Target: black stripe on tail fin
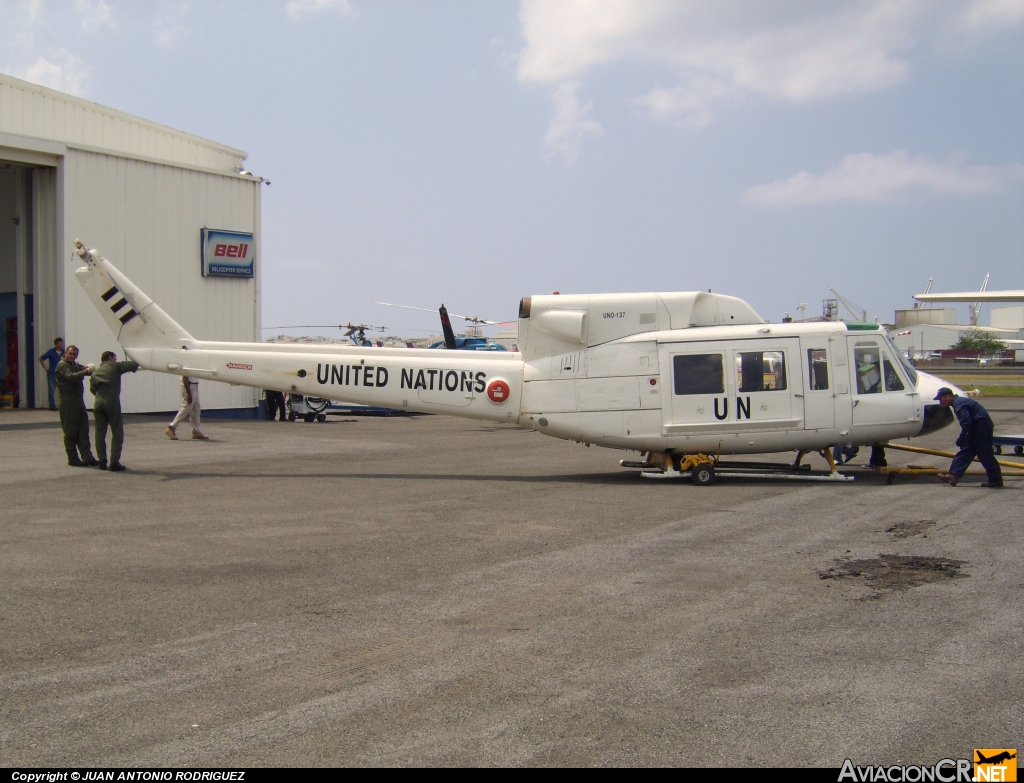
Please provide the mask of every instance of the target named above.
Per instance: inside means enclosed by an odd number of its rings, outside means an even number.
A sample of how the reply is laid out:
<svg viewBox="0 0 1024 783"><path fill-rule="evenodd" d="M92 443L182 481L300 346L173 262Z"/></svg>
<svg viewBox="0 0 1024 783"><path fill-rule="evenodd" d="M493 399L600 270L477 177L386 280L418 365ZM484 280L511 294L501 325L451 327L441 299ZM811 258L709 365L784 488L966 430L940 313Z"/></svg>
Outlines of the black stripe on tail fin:
<svg viewBox="0 0 1024 783"><path fill-rule="evenodd" d="M116 287L112 287L100 296L105 301L109 301L114 295L118 293L118 289Z"/></svg>
<svg viewBox="0 0 1024 783"><path fill-rule="evenodd" d="M132 319L138 315L138 314L133 308L126 313L119 319L122 324L125 324Z"/></svg>

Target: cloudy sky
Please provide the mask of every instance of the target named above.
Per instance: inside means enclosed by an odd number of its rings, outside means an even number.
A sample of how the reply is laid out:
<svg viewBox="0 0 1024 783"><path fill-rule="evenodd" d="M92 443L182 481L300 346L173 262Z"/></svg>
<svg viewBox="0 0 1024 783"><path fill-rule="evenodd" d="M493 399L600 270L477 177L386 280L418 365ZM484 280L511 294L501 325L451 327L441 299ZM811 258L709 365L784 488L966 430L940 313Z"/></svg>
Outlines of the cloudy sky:
<svg viewBox="0 0 1024 783"><path fill-rule="evenodd" d="M435 317L374 306L380 299L500 319L515 317L519 297L533 293L712 289L746 298L769 321L807 302L807 315L817 314L830 286L886 321L934 276L936 291L976 288L989 272L992 288L1024 288L1024 0L851 0L845 3L660 0L524 0L518 2L377 2L332 0L253 3L0 2L0 70L249 151L249 168L273 181L264 193L264 324L360 321L436 331Z"/></svg>

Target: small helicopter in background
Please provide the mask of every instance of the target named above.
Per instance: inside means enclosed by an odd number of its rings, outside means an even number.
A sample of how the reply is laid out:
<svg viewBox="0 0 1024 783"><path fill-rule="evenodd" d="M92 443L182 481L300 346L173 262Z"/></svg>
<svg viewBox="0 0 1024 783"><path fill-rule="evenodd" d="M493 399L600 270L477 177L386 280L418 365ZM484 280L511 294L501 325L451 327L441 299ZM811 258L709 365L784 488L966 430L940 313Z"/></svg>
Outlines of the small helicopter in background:
<svg viewBox="0 0 1024 783"><path fill-rule="evenodd" d="M514 323L493 321L474 316L467 316L456 314L449 314L443 302L438 309L445 340L432 343L429 348L436 349L483 351L508 351L506 347L500 344L489 340L482 335L482 325L497 325L515 327ZM472 325L467 327L467 335L456 337L450 321L451 316L462 319ZM375 301L375 304L429 312L434 312L427 308Z"/></svg>
<svg viewBox="0 0 1024 783"><path fill-rule="evenodd" d="M388 327L378 327L364 324L354 325L349 323L343 336L350 339L356 345L362 347L373 347L375 343L366 337L366 330L385 332ZM378 347L382 346L382 343L378 341Z"/></svg>

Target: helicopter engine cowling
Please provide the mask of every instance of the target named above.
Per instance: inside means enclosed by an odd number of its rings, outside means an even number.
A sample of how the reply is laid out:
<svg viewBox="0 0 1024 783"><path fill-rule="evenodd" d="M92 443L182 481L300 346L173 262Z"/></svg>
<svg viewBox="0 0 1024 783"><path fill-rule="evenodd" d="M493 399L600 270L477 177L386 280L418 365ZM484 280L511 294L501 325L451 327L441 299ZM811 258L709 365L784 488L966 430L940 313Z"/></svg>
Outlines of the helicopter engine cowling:
<svg viewBox="0 0 1024 783"><path fill-rule="evenodd" d="M762 324L763 320L746 301L733 297L702 292L534 296L521 301L518 341L525 363L520 423L556 437L582 441L597 440L599 436L630 436L661 430L661 383L656 333L695 327ZM641 337L650 332L650 340Z"/></svg>
<svg viewBox="0 0 1024 783"><path fill-rule="evenodd" d="M525 361L577 351L646 332L704 326L756 324L765 322L746 301L731 296L701 292L571 295L548 295L523 298L520 305L518 345Z"/></svg>

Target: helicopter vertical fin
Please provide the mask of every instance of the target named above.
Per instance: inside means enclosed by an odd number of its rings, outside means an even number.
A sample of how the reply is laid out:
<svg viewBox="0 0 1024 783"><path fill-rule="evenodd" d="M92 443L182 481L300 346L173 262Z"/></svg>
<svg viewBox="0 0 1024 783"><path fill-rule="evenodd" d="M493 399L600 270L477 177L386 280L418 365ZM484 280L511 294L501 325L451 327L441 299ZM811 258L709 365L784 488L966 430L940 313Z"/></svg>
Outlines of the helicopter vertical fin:
<svg viewBox="0 0 1024 783"><path fill-rule="evenodd" d="M445 347L450 350L454 350L458 347L447 310L443 303L439 309L440 318L445 340Z"/></svg>
<svg viewBox="0 0 1024 783"><path fill-rule="evenodd" d="M120 344L126 349L165 348L196 344L191 335L156 304L121 272L95 250L88 249L81 241L75 240L76 253L86 264L74 271L77 279Z"/></svg>

